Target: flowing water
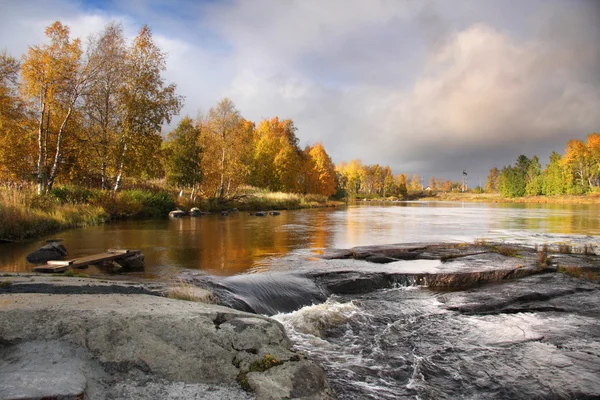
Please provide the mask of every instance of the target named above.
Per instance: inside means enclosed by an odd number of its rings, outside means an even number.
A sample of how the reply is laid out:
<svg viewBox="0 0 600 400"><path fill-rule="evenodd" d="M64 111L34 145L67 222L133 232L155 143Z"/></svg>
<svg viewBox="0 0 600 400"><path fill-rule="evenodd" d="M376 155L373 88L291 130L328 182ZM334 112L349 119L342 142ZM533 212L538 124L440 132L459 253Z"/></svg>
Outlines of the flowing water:
<svg viewBox="0 0 600 400"><path fill-rule="evenodd" d="M361 203L344 208L289 211L278 216L256 217L244 213L168 220L129 221L64 232L58 235L72 256L101 252L108 248L136 248L142 250L146 258L146 272L136 275L153 278L175 277L184 270L211 287L226 304L244 310L273 316L284 325L296 348L306 352L324 366L330 382L340 399L535 399L600 398L600 310L600 291L594 288L575 287L566 301L580 308L597 307L586 313L530 312L468 314L452 311L446 304L469 304L484 289L483 298L500 298L505 291L519 293L532 287L539 291L572 285L572 281L553 282L557 277L534 281L518 288L515 283L492 285L468 292L436 293L408 281L391 288L381 288L354 295L337 295L326 292L308 271L352 271L357 273L400 270L411 273L437 271L439 260L400 261L382 266L356 260L322 260L315 257L326 249L380 244L422 242L470 242L483 239L524 244L560 243L600 245L600 205L521 205L432 202L407 202L387 204ZM30 271L32 267L24 262L25 255L44 242L40 240L30 243L0 245L0 271Z"/></svg>

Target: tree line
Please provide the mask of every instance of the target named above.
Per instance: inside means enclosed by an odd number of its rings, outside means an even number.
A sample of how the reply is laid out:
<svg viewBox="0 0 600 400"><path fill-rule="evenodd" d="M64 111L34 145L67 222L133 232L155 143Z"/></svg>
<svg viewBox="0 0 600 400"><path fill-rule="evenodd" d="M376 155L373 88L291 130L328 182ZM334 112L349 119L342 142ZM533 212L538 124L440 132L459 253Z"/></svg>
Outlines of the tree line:
<svg viewBox="0 0 600 400"><path fill-rule="evenodd" d="M600 188L600 134L594 133L588 135L586 142L577 139L569 140L567 143L564 156L554 151L549 158L549 162L543 170L538 157L534 155L531 159L524 155L519 156L514 165L506 166L501 169L492 168L489 173L485 189L486 192L498 192L505 197L512 197L571 194L578 195L596 191Z"/></svg>
<svg viewBox="0 0 600 400"><path fill-rule="evenodd" d="M78 38L72 38L68 27L57 21L46 28L47 43L31 46L19 61L5 52L0 53L0 179L5 182L36 182L39 194L51 191L55 182L117 191L126 177L144 180L165 178L171 184L181 188L189 188L201 195L222 200L235 198L243 185L253 185L264 189L331 196L336 190L335 166L321 143L301 149L293 121L276 118L262 120L258 125L242 117L230 100L224 99L195 121L186 116L164 140L161 131L183 107L183 97L177 94L175 85L165 81L166 55L156 44L148 27L144 25L133 40L127 41L121 25L112 22L83 42Z"/></svg>

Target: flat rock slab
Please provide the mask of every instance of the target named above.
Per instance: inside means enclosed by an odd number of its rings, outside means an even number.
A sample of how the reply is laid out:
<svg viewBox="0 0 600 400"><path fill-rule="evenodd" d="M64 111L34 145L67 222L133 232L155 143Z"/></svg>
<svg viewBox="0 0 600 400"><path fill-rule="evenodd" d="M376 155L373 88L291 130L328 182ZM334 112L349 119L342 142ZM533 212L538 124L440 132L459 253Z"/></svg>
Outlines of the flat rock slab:
<svg viewBox="0 0 600 400"><path fill-rule="evenodd" d="M60 341L33 341L5 348L0 351L0 398L13 400L20 399L34 399L48 397L66 399L75 399L86 391L87 380L82 371L91 364L91 356L86 351Z"/></svg>
<svg viewBox="0 0 600 400"><path fill-rule="evenodd" d="M247 371L252 364L269 355L291 368L300 362L310 364L318 373L317 386L313 385L301 392L308 397L330 398L324 372L320 367L290 350L291 344L280 322L259 315L251 314L216 305L177 300L146 294L80 294L90 292L88 285L94 288L94 280L81 279L77 285L57 285L58 290L72 290L73 286L80 290L79 294L24 293L0 293L0 349L3 353L1 374L4 380L0 384L7 391L0 398L39 398L35 393L16 393L17 386L39 387L44 396L68 398L86 388L86 398L95 399L110 398L108 388L120 383L120 391L114 392L115 398L195 398L186 394L206 387L197 385L212 385L213 389L223 385L234 388L230 398L245 398L237 382L238 375ZM56 361L57 368L39 362L40 367L30 370L27 366L35 362L24 357L20 346L29 346L41 342L62 343L68 349L75 349L90 355L84 363L73 351L50 355L40 352L40 357ZM147 392L136 389L141 383L151 380L163 389ZM91 396L89 388L96 381L98 396ZM114 290L111 284L103 284L98 287L104 291ZM128 379L132 373L143 374L143 379ZM8 286L28 285L16 280ZM290 384L289 379L282 377L282 385ZM47 280L44 284L29 282L34 285L52 285ZM213 398L228 398L216 394ZM181 387L173 384L181 382Z"/></svg>

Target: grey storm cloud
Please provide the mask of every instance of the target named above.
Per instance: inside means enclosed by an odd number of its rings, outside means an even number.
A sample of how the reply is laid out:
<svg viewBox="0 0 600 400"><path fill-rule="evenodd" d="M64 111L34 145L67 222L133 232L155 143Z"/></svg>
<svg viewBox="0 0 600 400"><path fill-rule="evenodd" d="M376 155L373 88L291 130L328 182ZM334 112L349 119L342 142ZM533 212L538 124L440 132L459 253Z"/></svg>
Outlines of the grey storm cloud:
<svg viewBox="0 0 600 400"><path fill-rule="evenodd" d="M294 120L302 145L322 141L335 162L359 158L366 163L389 164L394 171L455 179L464 168L476 175L485 175L490 167L512 164L519 154L538 155L544 163L552 150L563 152L567 140L600 130L600 2L592 0L517 0L404 2L384 0L340 0L191 2L137 1L101 10L65 0L50 0L56 7L48 7L48 2L10 2L4 17L0 16L1 46L12 52L25 52L28 44L41 42L43 27L57 18L72 26L74 33L82 36L100 29L109 19L118 19L132 36L142 22L153 27L158 44L169 54L167 79L176 83L187 101L183 112L192 116L211 107L223 96L230 97L244 116L255 121L277 115Z"/></svg>

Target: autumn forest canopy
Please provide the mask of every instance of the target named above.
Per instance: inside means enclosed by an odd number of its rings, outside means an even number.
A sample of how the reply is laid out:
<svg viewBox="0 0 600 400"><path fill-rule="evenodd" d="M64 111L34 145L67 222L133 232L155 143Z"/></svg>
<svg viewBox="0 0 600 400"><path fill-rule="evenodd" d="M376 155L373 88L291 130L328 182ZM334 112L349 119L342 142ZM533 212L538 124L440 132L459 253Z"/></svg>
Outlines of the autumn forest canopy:
<svg viewBox="0 0 600 400"><path fill-rule="evenodd" d="M463 182L392 173L390 166L364 165L359 159L341 163L336 167L321 142L301 148L293 120L274 117L256 123L244 118L230 99L222 99L205 114L195 119L185 117L163 138L162 130L182 108L184 99L176 92L176 86L165 81L166 55L156 44L148 27L144 25L132 41L126 38L120 25L112 23L84 40L71 37L69 28L57 21L46 28L46 43L29 46L29 51L18 59L4 52L0 54L0 179L4 182L36 184L39 194L51 191L56 183L118 191L125 181L156 180L178 189L189 188L205 198L225 201L237 198L247 185L274 191L342 197L404 197L410 192L467 190ZM537 157L520 156L515 164L502 169L492 168L486 186L478 191L498 192L507 197L530 195L579 194L597 190L600 183L600 134L588 135L587 142L570 140L563 155L553 153L545 169Z"/></svg>

